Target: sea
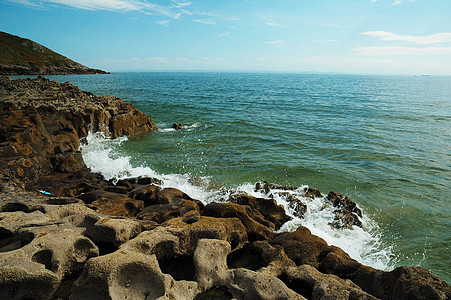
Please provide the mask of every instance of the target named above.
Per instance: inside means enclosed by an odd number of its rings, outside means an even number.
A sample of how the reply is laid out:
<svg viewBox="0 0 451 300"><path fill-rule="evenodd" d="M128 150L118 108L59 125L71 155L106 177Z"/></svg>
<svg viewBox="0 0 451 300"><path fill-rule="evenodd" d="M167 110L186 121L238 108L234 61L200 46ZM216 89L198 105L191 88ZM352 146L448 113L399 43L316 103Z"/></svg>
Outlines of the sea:
<svg viewBox="0 0 451 300"><path fill-rule="evenodd" d="M333 191L349 196L363 212L363 228L337 229L329 225L333 219L332 209L320 197L306 202L308 209L303 219L297 216L283 197L275 197L293 218L278 231L290 231L304 225L329 243L340 247L356 260L378 269L391 270L399 266L423 266L449 283L451 276L451 77L427 76L391 76L287 73L182 72L120 72L107 75L62 75L45 77L62 82L69 81L80 88L98 95L117 95L150 116L159 128L157 132L111 140L101 134L91 134L83 142L81 148L86 164L94 171L114 180L138 176L152 176L162 179L165 187L175 187L204 202L225 201L231 191L244 191L256 196L270 197L254 190L255 183L265 181L276 184L295 186L300 188L292 193L302 194L306 187L317 188L325 195ZM179 131L171 128L173 123L182 123L185 127Z"/></svg>

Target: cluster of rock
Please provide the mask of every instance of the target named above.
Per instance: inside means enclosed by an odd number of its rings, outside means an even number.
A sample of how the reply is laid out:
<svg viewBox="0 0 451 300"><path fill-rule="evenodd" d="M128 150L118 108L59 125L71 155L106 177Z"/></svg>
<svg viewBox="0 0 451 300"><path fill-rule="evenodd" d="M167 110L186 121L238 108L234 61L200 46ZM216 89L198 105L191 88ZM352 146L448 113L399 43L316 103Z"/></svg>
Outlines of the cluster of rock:
<svg viewBox="0 0 451 300"><path fill-rule="evenodd" d="M334 299L450 299L451 287L422 267L401 267L389 272L362 265L339 248L330 245L303 226L292 232L275 232L291 218L272 197L258 198L245 193L231 193L229 201L204 203L177 189L162 187L162 182L155 178L136 178L110 182L86 168L79 150L79 141L88 134L88 130L101 131L113 137L137 134L157 129L151 119L120 99L106 96L98 97L80 90L68 83L60 84L43 78L15 80L0 78L0 299ZM325 198L335 209L335 219L331 226L350 228L359 225L360 210L348 197L332 192ZM290 197L290 204L302 216L308 198L323 197L316 189L306 189L301 197ZM289 192L297 188L277 186L269 183L258 183L255 188L269 194Z"/></svg>

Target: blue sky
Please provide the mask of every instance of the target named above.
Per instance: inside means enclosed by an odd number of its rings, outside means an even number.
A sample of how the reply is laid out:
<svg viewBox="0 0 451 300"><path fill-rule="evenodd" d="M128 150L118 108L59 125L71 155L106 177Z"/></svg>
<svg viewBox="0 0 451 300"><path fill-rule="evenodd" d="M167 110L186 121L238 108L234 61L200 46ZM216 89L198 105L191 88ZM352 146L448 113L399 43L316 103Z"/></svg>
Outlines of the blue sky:
<svg viewBox="0 0 451 300"><path fill-rule="evenodd" d="M239 0L182 0L48 0L44 1L22 0L0 0L0 30L31 39L82 64L111 71L174 70L335 72L348 73L451 75L451 0L261 0L257 1Z"/></svg>

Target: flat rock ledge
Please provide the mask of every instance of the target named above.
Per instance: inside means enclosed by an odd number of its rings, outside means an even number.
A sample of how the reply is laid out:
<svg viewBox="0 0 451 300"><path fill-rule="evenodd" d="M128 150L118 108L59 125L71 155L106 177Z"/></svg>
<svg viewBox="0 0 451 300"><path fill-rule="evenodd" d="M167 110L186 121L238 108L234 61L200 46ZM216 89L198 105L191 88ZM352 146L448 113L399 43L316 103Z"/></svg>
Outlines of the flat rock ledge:
<svg viewBox="0 0 451 300"><path fill-rule="evenodd" d="M361 212L355 203L346 196L332 192L324 196L317 190L275 185L265 182L255 184L255 189L263 192L267 197L257 198L245 193L228 193L229 199L205 204L180 190L162 187L162 182L155 178L138 178L109 182L87 168L78 149L80 141L90 131L100 131L114 138L123 135L133 135L156 130L152 119L116 97L94 95L80 90L69 83L60 84L43 78L12 80L2 76L0 85L0 299L451 299L451 287L422 267L400 267L388 272L361 265L339 248L331 246L302 226L291 232L278 231L290 218L273 197L276 192L285 196L301 218L310 200L319 196L333 208L336 218L330 225L339 228L360 226Z"/></svg>

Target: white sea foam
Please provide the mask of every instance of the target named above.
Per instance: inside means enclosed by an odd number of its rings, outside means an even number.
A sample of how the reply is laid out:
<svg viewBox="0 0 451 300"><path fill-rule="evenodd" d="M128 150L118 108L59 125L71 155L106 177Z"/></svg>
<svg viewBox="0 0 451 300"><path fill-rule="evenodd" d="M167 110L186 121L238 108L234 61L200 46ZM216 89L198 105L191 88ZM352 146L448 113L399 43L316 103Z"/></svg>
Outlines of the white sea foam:
<svg viewBox="0 0 451 300"><path fill-rule="evenodd" d="M186 131L192 131L196 129L197 128L201 127L201 124L199 123L195 123L188 125L183 125L185 126L181 129L179 130ZM167 124L162 124L164 125L159 125L159 127L158 131L161 132L173 132L178 131L170 126L169 128Z"/></svg>
<svg viewBox="0 0 451 300"><path fill-rule="evenodd" d="M351 229L336 229L329 225L334 219L333 207L325 204L324 198L319 197L312 199L302 197L308 187L302 186L293 191L287 191L294 196L303 200L307 205L307 210L303 218L298 217L287 201L287 196L273 189L269 195L255 189L254 184L244 184L239 186L233 191L226 192L207 188L210 178L200 178L200 181L207 184L194 184L190 174L158 174L148 166L133 166L130 162L130 157L115 154L113 149L118 149L127 138L109 139L100 133L90 133L81 147L83 157L87 166L94 172L102 174L108 180L116 180L142 176L158 178L163 181L162 187L171 187L180 189L192 197L207 203L214 201L226 201L231 193L242 191L257 197L272 197L280 204L284 206L286 212L292 217L291 221L287 222L280 228L279 232L296 230L300 226L305 226L314 234L324 239L328 244L340 247L353 258L364 264L380 269L390 269L393 265L393 253L390 248L381 244L380 231L376 222L364 215L361 219L363 225L362 228L355 226Z"/></svg>

